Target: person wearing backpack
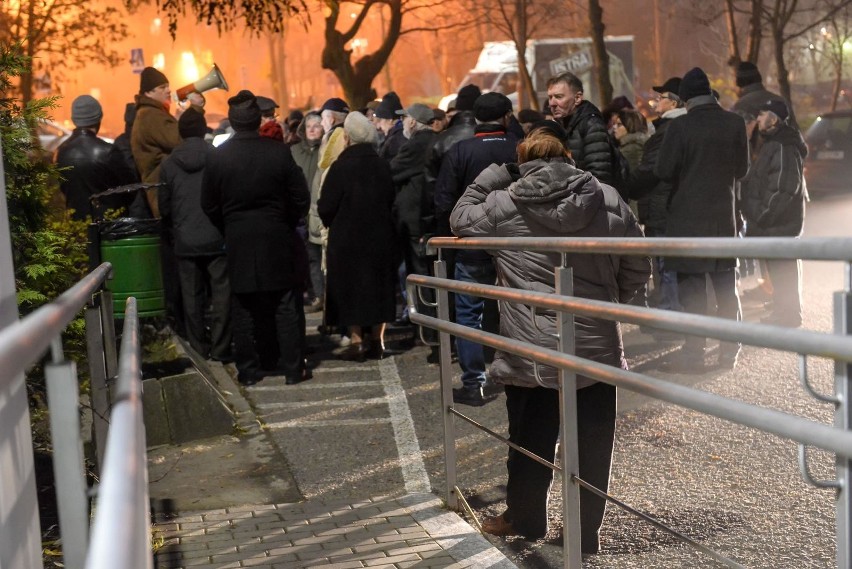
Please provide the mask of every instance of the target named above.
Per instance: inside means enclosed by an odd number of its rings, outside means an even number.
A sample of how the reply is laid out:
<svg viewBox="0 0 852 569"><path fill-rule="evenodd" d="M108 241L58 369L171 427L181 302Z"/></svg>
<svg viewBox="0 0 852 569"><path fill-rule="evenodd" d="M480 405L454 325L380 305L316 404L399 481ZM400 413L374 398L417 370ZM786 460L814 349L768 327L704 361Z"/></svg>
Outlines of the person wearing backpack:
<svg viewBox="0 0 852 569"><path fill-rule="evenodd" d="M600 110L592 103L584 99L583 86L582 81L569 71L548 79L547 86L548 104L556 121L561 123L567 133L567 143L577 168L591 173L601 182L617 187L619 175L616 168L619 151L615 142L611 138Z"/></svg>

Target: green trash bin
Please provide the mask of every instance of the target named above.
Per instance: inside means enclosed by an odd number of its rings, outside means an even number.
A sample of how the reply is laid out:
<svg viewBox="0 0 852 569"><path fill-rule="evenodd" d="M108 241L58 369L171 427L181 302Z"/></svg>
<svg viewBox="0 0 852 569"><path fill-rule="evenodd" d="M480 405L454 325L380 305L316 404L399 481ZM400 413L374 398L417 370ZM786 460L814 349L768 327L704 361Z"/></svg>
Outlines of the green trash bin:
<svg viewBox="0 0 852 569"><path fill-rule="evenodd" d="M160 249L161 243L159 220L121 218L113 221L101 223L99 227L100 249L101 262L111 262L113 269L113 278L107 281L107 289L112 292L114 313L117 318L123 318L127 297L136 297L139 317L165 316L165 303Z"/></svg>

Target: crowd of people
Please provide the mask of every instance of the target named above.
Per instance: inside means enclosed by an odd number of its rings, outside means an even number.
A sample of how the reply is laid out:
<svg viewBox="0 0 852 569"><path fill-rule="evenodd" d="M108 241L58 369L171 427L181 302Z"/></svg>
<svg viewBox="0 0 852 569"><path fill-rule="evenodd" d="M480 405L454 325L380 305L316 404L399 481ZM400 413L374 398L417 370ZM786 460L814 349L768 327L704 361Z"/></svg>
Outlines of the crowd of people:
<svg viewBox="0 0 852 569"><path fill-rule="evenodd" d="M240 384L253 385L268 375L284 375L288 385L310 379L305 312L323 312L322 333L341 337L338 358L356 361L386 357L385 328L409 326L403 297L405 275L430 274L433 259L426 246L431 236L642 237L799 236L807 197L802 166L807 149L784 99L766 90L757 67L747 61L736 69L740 98L731 111L723 109L703 70L696 68L654 87L656 120L650 121L621 96L602 110L584 98L583 83L568 72L549 79L545 111L515 110L507 96L465 85L446 112L418 102L405 106L393 91L355 111L339 97L279 122L276 101L244 90L229 99L228 126L215 145L204 117L204 96L193 92L174 118L168 78L152 67L142 71L138 99L125 110L126 131L112 146L96 137L104 113L96 99L84 94L72 103L73 136L58 149L57 162L66 167L61 188L75 217L99 217L87 198L112 186L138 181L156 183L140 198L100 204L162 220L167 304L176 327L201 356L235 364ZM741 319L736 260L602 255L567 255L575 296ZM452 396L456 403L480 407L495 399L498 384L506 394L510 440L552 462L561 419L555 369L544 367L537 374L531 361L499 351L491 359L481 345L458 338L453 346L463 375ZM447 253L448 274L455 280L552 293L559 254L461 250ZM511 449L508 458L507 510L483 524L489 533L538 539L547 533L547 498L553 471ZM607 489L615 429L615 387L578 377L579 476L603 490ZM451 317L459 324L554 348L557 314L456 293ZM795 261L760 262L761 276L773 286L768 324L801 326L801 265ZM619 323L576 316L576 351L581 357L627 369ZM706 339L648 330L657 340L684 342L664 364L668 371L699 374L709 368ZM606 501L585 490L581 491L582 551L595 554ZM722 344L714 365L728 370L736 366L740 345ZM708 283L713 287L714 306L708 299Z"/></svg>

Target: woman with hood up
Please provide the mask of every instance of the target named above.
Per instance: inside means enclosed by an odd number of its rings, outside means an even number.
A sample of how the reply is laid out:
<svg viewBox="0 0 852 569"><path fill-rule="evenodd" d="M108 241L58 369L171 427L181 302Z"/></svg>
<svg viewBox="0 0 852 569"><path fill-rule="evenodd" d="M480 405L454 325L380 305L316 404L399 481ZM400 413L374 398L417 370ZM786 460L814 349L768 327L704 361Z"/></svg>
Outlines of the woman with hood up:
<svg viewBox="0 0 852 569"><path fill-rule="evenodd" d="M321 122L320 112L310 111L304 117L298 128L298 135L299 141L290 146L292 156L301 169L310 185L317 171L319 159L319 150L324 132ZM306 301L305 312L316 312L322 308L324 301L324 277L322 269L322 250L321 245L312 243L308 240L306 224L299 224L308 251L310 282L309 292L312 296Z"/></svg>
<svg viewBox="0 0 852 569"><path fill-rule="evenodd" d="M600 183L589 173L576 168L564 143L564 128L552 121L542 121L518 147L519 165L490 166L470 185L451 213L451 228L460 237L643 237L638 223L615 189ZM552 463L560 424L560 404L557 369L540 366L540 376L546 388L537 383L532 362L498 350L488 376L496 383L505 384L510 440ZM507 511L483 523L483 530L499 536L519 535L529 539L541 539L547 532L547 500L554 472L511 448L508 453ZM603 491L607 491L615 429L616 387L581 376L577 377L579 476ZM628 302L646 282L651 273L650 258L594 254L567 254L567 264L573 271L574 296L610 302ZM561 253L493 251L500 286L553 294L556 267L561 264ZM576 315L575 319L576 353L581 357L626 369L619 322ZM556 313L552 311L537 312L534 317L528 306L500 302L500 335L555 350ZM581 546L583 553L598 553L599 533L606 501L581 488Z"/></svg>

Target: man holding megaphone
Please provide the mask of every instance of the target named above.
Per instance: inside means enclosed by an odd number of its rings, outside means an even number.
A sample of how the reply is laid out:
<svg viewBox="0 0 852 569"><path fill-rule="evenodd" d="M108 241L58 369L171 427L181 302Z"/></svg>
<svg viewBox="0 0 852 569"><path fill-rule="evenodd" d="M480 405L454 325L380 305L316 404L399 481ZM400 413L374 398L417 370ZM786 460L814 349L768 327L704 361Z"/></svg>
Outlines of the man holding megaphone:
<svg viewBox="0 0 852 569"><path fill-rule="evenodd" d="M131 135L131 148L142 182L159 183L159 171L161 163L181 141L176 118L171 115L170 108L172 101L168 78L160 71L152 67L145 67L141 73L139 93L136 97L137 114ZM186 94L187 99L196 110L203 113L205 99L198 91ZM155 217L159 217L156 192L156 188L148 189L148 202Z"/></svg>

